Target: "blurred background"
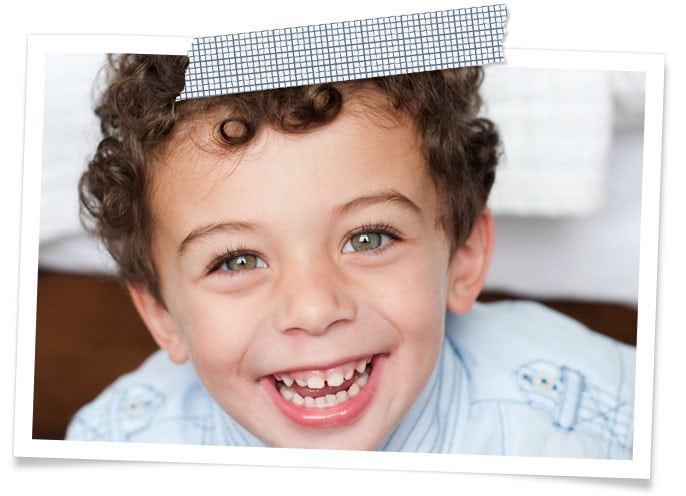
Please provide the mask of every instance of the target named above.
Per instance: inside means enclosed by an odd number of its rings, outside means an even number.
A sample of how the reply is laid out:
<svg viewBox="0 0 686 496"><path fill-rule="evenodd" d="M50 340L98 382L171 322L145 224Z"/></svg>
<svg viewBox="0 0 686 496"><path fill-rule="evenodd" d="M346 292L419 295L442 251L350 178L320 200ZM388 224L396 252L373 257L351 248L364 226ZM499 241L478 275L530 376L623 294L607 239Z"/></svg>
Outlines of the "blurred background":
<svg viewBox="0 0 686 496"><path fill-rule="evenodd" d="M483 114L498 124L503 142L503 154L490 203L496 226L496 247L484 294L481 301L515 298L534 299L576 318L590 327L629 344L636 342L645 84L643 73L613 71L517 68L504 65L485 67ZM40 236L37 306L33 438L61 439L70 417L117 377L139 365L156 347L137 315L124 288L113 279L113 265L104 249L84 233L78 218L77 182L98 142L99 128L93 113L94 83L105 56L96 54L54 54L46 58Z"/></svg>

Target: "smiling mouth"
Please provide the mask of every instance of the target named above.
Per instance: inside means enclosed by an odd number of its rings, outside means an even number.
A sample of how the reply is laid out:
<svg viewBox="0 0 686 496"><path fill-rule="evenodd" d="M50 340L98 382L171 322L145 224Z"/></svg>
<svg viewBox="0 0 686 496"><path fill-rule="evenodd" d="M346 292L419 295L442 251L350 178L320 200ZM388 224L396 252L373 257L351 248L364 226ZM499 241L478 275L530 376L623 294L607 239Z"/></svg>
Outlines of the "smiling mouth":
<svg viewBox="0 0 686 496"><path fill-rule="evenodd" d="M370 403L379 382L386 355L375 355L353 360L337 366L324 369L302 370L276 373L262 378L261 383L280 411L290 420L307 427L334 427L349 423L360 415Z"/></svg>
<svg viewBox="0 0 686 496"><path fill-rule="evenodd" d="M358 395L368 382L371 369L371 356L324 371L312 371L278 374L274 376L277 389L283 398L297 406L303 406L311 408L330 408L341 404Z"/></svg>

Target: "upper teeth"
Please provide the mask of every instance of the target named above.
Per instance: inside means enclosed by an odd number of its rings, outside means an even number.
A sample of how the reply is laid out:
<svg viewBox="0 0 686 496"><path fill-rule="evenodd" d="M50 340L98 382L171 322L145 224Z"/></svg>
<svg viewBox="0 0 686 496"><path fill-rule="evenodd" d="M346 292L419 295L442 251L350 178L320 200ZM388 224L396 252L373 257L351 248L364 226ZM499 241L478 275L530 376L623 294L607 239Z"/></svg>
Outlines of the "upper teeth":
<svg viewBox="0 0 686 496"><path fill-rule="evenodd" d="M328 385L331 386L336 387L341 385L344 381L344 377L341 373L337 372L333 372L328 376L327 381Z"/></svg>
<svg viewBox="0 0 686 496"><path fill-rule="evenodd" d="M321 376L315 375L313 375L307 378L307 387L311 389L321 389L323 388L325 384L325 380Z"/></svg>
<svg viewBox="0 0 686 496"><path fill-rule="evenodd" d="M347 389L339 391L335 394L328 394L315 397L306 395L302 396L291 388L284 385L279 386L279 392L284 399L293 403L298 406L305 406L311 408L328 408L347 401L347 400L356 396L364 388L368 381L368 374L365 372L358 377Z"/></svg>
<svg viewBox="0 0 686 496"><path fill-rule="evenodd" d="M351 379L355 371L361 374L365 372L367 366L371 361L371 357L369 357L326 370L317 370L279 374L274 376L277 380L282 382L289 387L295 383L301 387L306 387L310 389L322 389L327 385L333 387L337 387L343 384L344 381Z"/></svg>

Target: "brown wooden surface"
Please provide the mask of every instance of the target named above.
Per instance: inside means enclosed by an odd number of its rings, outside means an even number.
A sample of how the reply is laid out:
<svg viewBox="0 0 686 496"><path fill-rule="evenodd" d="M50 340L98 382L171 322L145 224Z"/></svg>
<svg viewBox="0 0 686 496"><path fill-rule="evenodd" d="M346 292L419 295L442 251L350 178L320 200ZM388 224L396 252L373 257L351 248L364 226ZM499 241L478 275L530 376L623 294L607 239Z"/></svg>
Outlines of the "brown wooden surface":
<svg viewBox="0 0 686 496"><path fill-rule="evenodd" d="M33 437L39 439L62 439L69 421L76 411L122 374L134 369L157 348L135 310L126 291L114 280L102 277L40 272L38 282L33 430ZM556 301L545 301L544 303L583 322L589 327L631 344L636 344L636 310L618 305ZM488 301L512 298L512 294L484 294L479 300Z"/></svg>
<svg viewBox="0 0 686 496"><path fill-rule="evenodd" d="M576 301L554 300L536 300L546 305L581 322L591 329L628 344L635 346L637 330L637 312L635 308L619 304ZM525 297L493 292L481 295L479 300L485 302L506 299L525 299Z"/></svg>
<svg viewBox="0 0 686 496"><path fill-rule="evenodd" d="M34 397L33 437L43 439L63 439L69 420L77 410L123 373L134 369L157 348L135 310L125 289L114 280L98 277L40 272L38 281Z"/></svg>

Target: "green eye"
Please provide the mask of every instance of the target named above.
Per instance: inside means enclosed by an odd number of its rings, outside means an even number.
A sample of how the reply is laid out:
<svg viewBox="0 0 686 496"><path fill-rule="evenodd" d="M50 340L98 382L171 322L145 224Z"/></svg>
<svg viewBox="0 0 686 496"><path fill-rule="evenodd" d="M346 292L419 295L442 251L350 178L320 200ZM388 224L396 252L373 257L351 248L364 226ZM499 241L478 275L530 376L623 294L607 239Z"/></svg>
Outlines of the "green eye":
<svg viewBox="0 0 686 496"><path fill-rule="evenodd" d="M383 249L388 244L395 240L401 239L395 232L386 227L378 226L380 227L368 227L360 229L359 231L350 235L342 249L343 253L367 252L371 252Z"/></svg>
<svg viewBox="0 0 686 496"><path fill-rule="evenodd" d="M266 261L258 255L246 252L232 252L218 258L208 267L207 271L208 275L217 272L222 272L228 274L235 274L239 272L247 271L252 269L268 267Z"/></svg>
<svg viewBox="0 0 686 496"><path fill-rule="evenodd" d="M350 244L354 251L366 251L375 249L380 247L383 242L383 238L382 234L373 232L366 232L357 234L351 237Z"/></svg>
<svg viewBox="0 0 686 496"><path fill-rule="evenodd" d="M258 256L250 254L244 254L232 257L226 260L226 268L231 271L240 271L262 267L266 265Z"/></svg>

